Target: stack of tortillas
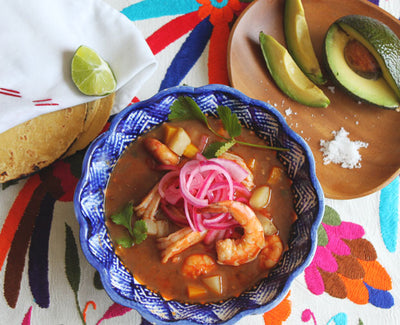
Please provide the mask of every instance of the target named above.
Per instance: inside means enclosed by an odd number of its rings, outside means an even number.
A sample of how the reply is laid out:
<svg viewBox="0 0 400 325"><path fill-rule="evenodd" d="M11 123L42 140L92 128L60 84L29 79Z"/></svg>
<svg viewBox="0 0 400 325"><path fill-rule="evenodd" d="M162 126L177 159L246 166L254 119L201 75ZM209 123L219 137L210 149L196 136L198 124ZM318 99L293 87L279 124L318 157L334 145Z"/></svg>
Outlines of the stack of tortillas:
<svg viewBox="0 0 400 325"><path fill-rule="evenodd" d="M69 156L86 147L103 129L109 117L114 100L114 93L100 99L87 103L42 115L26 122L18 125L0 134L0 183L8 182L31 174L49 165L59 158Z"/></svg>

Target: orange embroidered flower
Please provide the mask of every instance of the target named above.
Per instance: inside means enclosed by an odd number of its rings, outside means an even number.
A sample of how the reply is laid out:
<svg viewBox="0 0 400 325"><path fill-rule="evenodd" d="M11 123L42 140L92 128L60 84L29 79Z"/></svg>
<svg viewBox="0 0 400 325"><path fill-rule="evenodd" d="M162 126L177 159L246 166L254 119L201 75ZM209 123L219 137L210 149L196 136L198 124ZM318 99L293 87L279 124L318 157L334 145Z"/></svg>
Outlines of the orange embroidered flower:
<svg viewBox="0 0 400 325"><path fill-rule="evenodd" d="M214 26L220 24L226 24L232 21L234 16L234 12L238 11L242 8L239 0L195 0L202 5L199 9L198 12L201 19L204 19L209 16L210 17L210 21Z"/></svg>
<svg viewBox="0 0 400 325"><path fill-rule="evenodd" d="M291 301L288 299L290 295L290 291L285 298L281 303L271 310L263 314L264 322L267 325L282 325L284 321L286 321L290 315L291 313Z"/></svg>

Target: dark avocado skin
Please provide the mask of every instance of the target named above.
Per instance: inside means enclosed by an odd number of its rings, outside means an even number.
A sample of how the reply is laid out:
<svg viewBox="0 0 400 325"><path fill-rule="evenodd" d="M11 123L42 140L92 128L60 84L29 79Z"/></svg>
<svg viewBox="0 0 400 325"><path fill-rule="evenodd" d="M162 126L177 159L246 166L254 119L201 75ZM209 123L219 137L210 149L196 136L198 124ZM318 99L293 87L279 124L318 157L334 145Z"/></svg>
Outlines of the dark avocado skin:
<svg viewBox="0 0 400 325"><path fill-rule="evenodd" d="M379 21L370 17L358 15L349 15L338 19L336 22L339 26L345 29L345 25L349 26L355 30L365 39L371 44L382 58L386 69L387 69L397 87L396 94L400 97L400 41L396 34L386 25ZM381 69L385 67L381 67Z"/></svg>
<svg viewBox="0 0 400 325"><path fill-rule="evenodd" d="M340 18L332 24L325 36L324 47L324 64L328 73L328 77L349 94L358 99L367 102L389 109L398 109L398 105L383 100L382 102L372 102L368 100L368 93L367 78L366 81L365 94L355 94L346 87L353 81L348 81L349 83L339 81L332 70L334 70L330 65L328 59L329 46L333 46L336 44L331 40L334 39L333 33L336 27L339 30L362 42L369 44L370 51L377 59L387 82L393 92L393 97L400 101L400 40L386 25L372 18L358 15L351 15ZM360 40L360 36L365 39L362 41ZM351 69L348 65L347 69ZM330 60L332 63L332 56ZM386 97L382 95L382 98Z"/></svg>

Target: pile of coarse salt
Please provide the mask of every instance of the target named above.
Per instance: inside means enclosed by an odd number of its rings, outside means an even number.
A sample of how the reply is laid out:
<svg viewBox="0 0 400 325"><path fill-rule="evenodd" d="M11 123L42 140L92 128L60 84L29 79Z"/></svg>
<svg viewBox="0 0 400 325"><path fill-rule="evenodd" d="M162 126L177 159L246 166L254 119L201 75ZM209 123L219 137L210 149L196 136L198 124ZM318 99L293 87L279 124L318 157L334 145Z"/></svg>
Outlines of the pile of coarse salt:
<svg viewBox="0 0 400 325"><path fill-rule="evenodd" d="M342 165L341 167L350 169L355 168L361 168L361 156L358 150L361 148L367 148L369 144L364 142L358 141L351 141L348 137L349 133L343 127L338 131L333 131L332 133L335 138L331 141L320 140L321 151L322 151L324 156L323 160L325 164L333 163Z"/></svg>

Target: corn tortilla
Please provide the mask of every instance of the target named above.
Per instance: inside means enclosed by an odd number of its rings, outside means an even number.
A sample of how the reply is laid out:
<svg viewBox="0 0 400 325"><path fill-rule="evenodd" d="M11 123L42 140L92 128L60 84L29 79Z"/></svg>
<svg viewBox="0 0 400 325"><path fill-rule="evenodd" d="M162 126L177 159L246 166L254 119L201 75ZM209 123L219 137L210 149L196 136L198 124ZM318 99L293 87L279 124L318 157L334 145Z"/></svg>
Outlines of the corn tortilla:
<svg viewBox="0 0 400 325"><path fill-rule="evenodd" d="M84 125L83 130L68 150L64 156L65 157L70 156L78 151L83 149L88 146L93 139L101 132L109 118L110 114L114 101L115 93L113 93L99 100L94 101L87 103L87 114Z"/></svg>

